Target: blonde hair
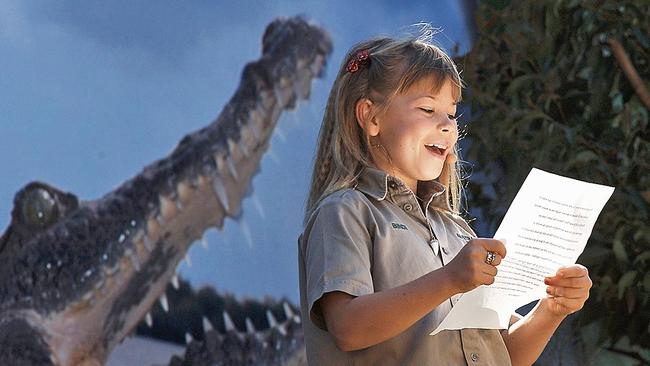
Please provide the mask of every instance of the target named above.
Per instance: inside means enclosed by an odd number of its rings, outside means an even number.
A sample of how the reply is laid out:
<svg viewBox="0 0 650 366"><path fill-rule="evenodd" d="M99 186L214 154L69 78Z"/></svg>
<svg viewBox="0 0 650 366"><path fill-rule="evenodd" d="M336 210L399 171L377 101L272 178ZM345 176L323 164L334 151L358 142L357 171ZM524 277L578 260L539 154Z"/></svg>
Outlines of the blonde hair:
<svg viewBox="0 0 650 366"><path fill-rule="evenodd" d="M353 186L363 167L374 165L370 149L369 137L356 121L355 106L359 98L371 98L374 106L371 117L385 113L395 96L405 93L417 81L430 77L433 81L433 92L437 93L447 79L454 85L454 98L460 102L463 82L452 59L442 50L425 38L415 38L397 39L381 36L358 43L351 48L340 67L329 95L319 134L310 187L303 224L306 224L312 212L320 201L337 190ZM446 187L444 201L434 200L440 209L459 214L462 190L457 144L454 145L452 154L448 155L438 180ZM346 72L346 64L361 50L368 50L370 62L353 73ZM369 97L379 94L381 98Z"/></svg>

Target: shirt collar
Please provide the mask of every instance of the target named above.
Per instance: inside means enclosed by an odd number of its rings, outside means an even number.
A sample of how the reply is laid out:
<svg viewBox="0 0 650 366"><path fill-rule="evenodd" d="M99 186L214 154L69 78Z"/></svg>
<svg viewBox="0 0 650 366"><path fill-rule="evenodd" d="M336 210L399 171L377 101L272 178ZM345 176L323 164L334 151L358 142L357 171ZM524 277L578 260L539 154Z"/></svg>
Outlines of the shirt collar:
<svg viewBox="0 0 650 366"><path fill-rule="evenodd" d="M356 188L377 200L382 200L386 198L389 190L389 182L395 182L397 189L408 189L404 183L398 178L390 175L386 172L380 169L366 165L361 171L357 180ZM418 191L420 191L420 196L428 205L434 197L442 196L446 187L435 179L427 181L418 181Z"/></svg>

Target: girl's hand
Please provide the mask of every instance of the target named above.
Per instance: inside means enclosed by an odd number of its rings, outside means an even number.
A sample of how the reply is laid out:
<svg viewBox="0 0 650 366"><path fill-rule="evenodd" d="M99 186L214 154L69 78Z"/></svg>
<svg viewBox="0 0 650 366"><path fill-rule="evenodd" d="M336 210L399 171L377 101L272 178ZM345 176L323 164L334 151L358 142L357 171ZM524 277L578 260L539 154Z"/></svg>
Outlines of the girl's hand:
<svg viewBox="0 0 650 366"><path fill-rule="evenodd" d="M589 296L589 291L592 285L592 281L589 276L587 268L579 264L575 264L570 266L559 268L555 276L549 277L545 277L544 281L547 286L547 297L540 300L542 308L554 315L562 316L566 316L581 309Z"/></svg>
<svg viewBox="0 0 650 366"><path fill-rule="evenodd" d="M506 254L506 249L502 241L493 239L479 238L469 240L456 256L443 268L447 273L453 288L460 292L467 292L481 285L488 285L492 284L497 273L497 267ZM488 251L496 253L496 257L491 264L486 263L486 257Z"/></svg>

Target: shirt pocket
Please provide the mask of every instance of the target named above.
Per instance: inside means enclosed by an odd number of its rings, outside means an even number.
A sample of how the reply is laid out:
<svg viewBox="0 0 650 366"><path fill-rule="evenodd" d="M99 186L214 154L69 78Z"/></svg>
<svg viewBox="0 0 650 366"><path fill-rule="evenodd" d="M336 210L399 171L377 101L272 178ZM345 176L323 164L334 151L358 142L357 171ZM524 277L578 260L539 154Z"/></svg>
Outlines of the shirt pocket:
<svg viewBox="0 0 650 366"><path fill-rule="evenodd" d="M440 267L433 251L428 243L428 239L425 239L413 223L389 222L386 229L376 235L373 252L373 280L376 291L402 285L416 279L429 272Z"/></svg>

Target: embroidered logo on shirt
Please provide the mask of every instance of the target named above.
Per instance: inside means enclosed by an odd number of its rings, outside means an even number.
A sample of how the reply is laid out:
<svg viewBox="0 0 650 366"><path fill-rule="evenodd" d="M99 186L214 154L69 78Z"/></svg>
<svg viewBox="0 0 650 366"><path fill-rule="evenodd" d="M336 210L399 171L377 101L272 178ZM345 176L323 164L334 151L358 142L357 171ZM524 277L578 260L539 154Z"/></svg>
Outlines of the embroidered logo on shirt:
<svg viewBox="0 0 650 366"><path fill-rule="evenodd" d="M461 233L456 233L456 234L458 237L467 241L468 241L472 238L470 236L459 234Z"/></svg>
<svg viewBox="0 0 650 366"><path fill-rule="evenodd" d="M397 223L392 222L392 227L396 229L408 230L407 226L403 224Z"/></svg>

